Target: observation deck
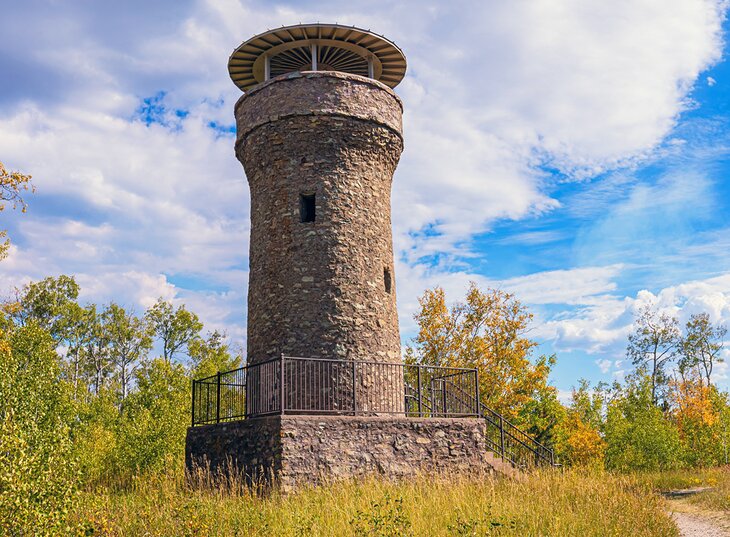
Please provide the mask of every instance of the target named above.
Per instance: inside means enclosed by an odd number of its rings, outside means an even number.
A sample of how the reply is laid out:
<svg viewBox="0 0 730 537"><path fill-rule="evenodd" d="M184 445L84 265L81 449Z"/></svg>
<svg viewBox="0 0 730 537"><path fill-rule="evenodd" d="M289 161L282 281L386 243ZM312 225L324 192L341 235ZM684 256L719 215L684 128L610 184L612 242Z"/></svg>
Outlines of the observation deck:
<svg viewBox="0 0 730 537"><path fill-rule="evenodd" d="M404 77L407 66L405 56L399 47L384 37L367 30L342 25L317 23L282 27L262 33L242 43L229 58L228 68L231 79L241 90L246 91L261 83L278 76L293 72L310 71L334 71L359 75L376 80L391 88L397 86Z"/></svg>

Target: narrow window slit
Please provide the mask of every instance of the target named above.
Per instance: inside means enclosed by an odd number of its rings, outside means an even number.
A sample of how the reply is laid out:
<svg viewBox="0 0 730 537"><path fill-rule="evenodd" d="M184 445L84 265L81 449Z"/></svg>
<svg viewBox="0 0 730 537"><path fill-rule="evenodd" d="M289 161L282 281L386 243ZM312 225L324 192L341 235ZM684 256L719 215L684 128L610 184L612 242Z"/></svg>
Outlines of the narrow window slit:
<svg viewBox="0 0 730 537"><path fill-rule="evenodd" d="M300 218L301 222L314 222L316 217L316 194L300 194Z"/></svg>
<svg viewBox="0 0 730 537"><path fill-rule="evenodd" d="M386 293L391 293L392 285L392 280L391 273L390 269L386 267L385 269L384 267L384 285Z"/></svg>

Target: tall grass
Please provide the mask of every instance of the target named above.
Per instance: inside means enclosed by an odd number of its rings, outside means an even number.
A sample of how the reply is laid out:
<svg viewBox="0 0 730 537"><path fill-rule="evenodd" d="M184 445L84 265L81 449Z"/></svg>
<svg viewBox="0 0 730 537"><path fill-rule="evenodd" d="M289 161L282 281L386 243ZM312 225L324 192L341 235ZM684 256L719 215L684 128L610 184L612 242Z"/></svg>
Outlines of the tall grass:
<svg viewBox="0 0 730 537"><path fill-rule="evenodd" d="M713 488L710 490L690 497L689 502L709 510L730 512L730 469L726 468L718 470L711 475L706 484Z"/></svg>
<svg viewBox="0 0 730 537"><path fill-rule="evenodd" d="M713 468L687 468L661 471L639 472L633 474L634 479L641 484L649 487L658 492L662 492L708 486L713 487L723 482L727 482L730 478L730 468L726 467L715 467Z"/></svg>
<svg viewBox="0 0 730 537"><path fill-rule="evenodd" d="M661 472L651 472L636 474L635 479L643 485L651 488L658 492L662 492L703 487L709 487L709 490L687 496L684 501L705 510L730 512L730 466L711 468L683 469Z"/></svg>
<svg viewBox="0 0 730 537"><path fill-rule="evenodd" d="M421 478L399 483L373 478L361 481L342 482L287 494L257 495L234 479L209 487L190 488L178 471L137 480L124 490L105 489L85 492L77 517L88 535L125 536L332 536L472 536L495 535L544 536L671 536L679 534L665 511L665 504L649 487L629 477L619 477L601 472L572 470L537 473L519 482L503 479Z"/></svg>

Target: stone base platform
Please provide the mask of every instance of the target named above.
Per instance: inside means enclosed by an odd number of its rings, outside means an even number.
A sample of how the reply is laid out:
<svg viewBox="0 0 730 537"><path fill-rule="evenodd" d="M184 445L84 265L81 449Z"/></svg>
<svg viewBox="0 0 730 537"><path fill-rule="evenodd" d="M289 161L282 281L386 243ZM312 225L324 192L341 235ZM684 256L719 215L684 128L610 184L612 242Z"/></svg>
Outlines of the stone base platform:
<svg viewBox="0 0 730 537"><path fill-rule="evenodd" d="M272 481L283 490L290 490L301 485L374 474L395 478L406 477L424 473L480 473L503 472L502 465L486 447L484 421L476 418L427 418L281 415L188 428L186 442L186 463L189 469L195 465L209 466L212 471L227 470L227 460L251 482Z"/></svg>

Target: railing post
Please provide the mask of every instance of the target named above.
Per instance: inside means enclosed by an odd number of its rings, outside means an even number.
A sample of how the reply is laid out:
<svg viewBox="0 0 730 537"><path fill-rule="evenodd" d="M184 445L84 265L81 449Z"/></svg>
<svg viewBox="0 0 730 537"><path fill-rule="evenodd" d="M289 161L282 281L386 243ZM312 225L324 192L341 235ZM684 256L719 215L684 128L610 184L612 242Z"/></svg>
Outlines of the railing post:
<svg viewBox="0 0 730 537"><path fill-rule="evenodd" d="M285 357L282 352L280 359L280 410L281 414L285 414L285 409L284 398L285 394L284 385L284 375Z"/></svg>
<svg viewBox="0 0 730 537"><path fill-rule="evenodd" d="M193 378L192 383L192 399L191 412L192 422L191 426L195 427L195 392L196 382Z"/></svg>
<svg viewBox="0 0 730 537"><path fill-rule="evenodd" d="M244 367L244 417L247 418L249 417L249 399L250 395L249 390L249 379L248 362Z"/></svg>
<svg viewBox="0 0 730 537"><path fill-rule="evenodd" d="M444 379L440 379L440 380L442 387L442 402L443 406L442 408L443 412L443 416L445 416L447 412L447 400L446 387L446 383Z"/></svg>
<svg viewBox="0 0 730 537"><path fill-rule="evenodd" d="M474 369L475 381L475 402L477 418L482 416L481 409L480 399L479 380L478 369Z"/></svg>
<svg viewBox="0 0 730 537"><path fill-rule="evenodd" d="M500 413L499 417L500 421L500 448L502 459L503 461L505 458L505 451L504 424L504 419L502 415Z"/></svg>
<svg viewBox="0 0 730 537"><path fill-rule="evenodd" d="M219 370L217 373L217 384L216 407L216 423L220 423L220 410L221 388L221 374Z"/></svg>
<svg viewBox="0 0 730 537"><path fill-rule="evenodd" d="M419 417L423 417L422 404L422 387L421 366L420 364L416 366L417 368L417 373L418 395L418 409Z"/></svg>
<svg viewBox="0 0 730 537"><path fill-rule="evenodd" d="M353 358L352 365L352 398L353 414L356 415L357 413L357 406L356 383L356 362Z"/></svg>

